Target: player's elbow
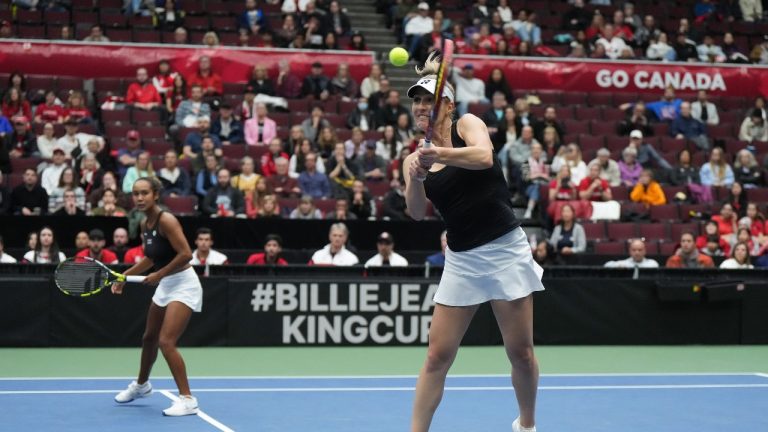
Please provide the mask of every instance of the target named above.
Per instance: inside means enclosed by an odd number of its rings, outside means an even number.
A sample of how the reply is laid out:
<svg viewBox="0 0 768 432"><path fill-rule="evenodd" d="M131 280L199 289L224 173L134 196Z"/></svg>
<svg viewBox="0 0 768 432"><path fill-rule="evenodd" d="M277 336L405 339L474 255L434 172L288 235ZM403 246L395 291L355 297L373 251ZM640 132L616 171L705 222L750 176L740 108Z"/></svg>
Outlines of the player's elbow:
<svg viewBox="0 0 768 432"><path fill-rule="evenodd" d="M491 149L484 149L480 162L482 169L488 169L492 167L493 167L494 163L493 153Z"/></svg>
<svg viewBox="0 0 768 432"><path fill-rule="evenodd" d="M189 262L193 259L193 255L190 253L183 253L178 255L182 258L183 258L183 261L181 262Z"/></svg>

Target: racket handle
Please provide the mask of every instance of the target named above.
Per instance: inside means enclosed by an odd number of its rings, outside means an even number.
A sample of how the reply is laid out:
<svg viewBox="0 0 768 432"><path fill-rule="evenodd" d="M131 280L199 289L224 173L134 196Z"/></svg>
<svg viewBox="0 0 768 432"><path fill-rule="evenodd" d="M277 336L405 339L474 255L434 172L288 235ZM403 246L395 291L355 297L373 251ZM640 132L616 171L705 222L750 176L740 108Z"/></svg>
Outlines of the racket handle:
<svg viewBox="0 0 768 432"><path fill-rule="evenodd" d="M142 283L145 279L147 277L143 276L139 276L129 275L127 276L126 277L126 282L131 283Z"/></svg>
<svg viewBox="0 0 768 432"><path fill-rule="evenodd" d="M432 140L427 140L425 139L423 146L425 148L430 148L432 144L431 141Z"/></svg>

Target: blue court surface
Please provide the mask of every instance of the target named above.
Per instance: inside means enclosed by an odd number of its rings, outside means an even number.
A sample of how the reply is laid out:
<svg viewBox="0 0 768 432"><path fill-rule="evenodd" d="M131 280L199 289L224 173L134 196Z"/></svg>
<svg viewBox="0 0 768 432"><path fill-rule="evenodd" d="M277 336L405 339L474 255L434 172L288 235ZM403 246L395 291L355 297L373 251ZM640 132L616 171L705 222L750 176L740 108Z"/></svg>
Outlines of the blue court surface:
<svg viewBox="0 0 768 432"><path fill-rule="evenodd" d="M165 418L161 414L175 396L174 382L167 378L152 379L155 393L148 398L120 406L113 401L114 394L126 386L130 378L0 378L1 431L190 431L359 432L396 432L408 430L415 377L388 377L217 377L191 378L191 385L203 411L200 415L180 418ZM540 432L646 432L768 431L768 374L747 374L547 375L541 377L537 414L537 427ZM437 432L509 431L512 420L517 416L516 402L507 376L450 376L446 384L446 392L431 429Z"/></svg>

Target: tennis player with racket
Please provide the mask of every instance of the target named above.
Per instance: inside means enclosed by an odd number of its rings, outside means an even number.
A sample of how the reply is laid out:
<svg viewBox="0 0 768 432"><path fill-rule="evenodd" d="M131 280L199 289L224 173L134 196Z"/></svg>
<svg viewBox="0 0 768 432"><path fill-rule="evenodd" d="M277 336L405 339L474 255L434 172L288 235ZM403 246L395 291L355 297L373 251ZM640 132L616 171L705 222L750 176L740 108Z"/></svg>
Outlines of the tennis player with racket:
<svg viewBox="0 0 768 432"><path fill-rule="evenodd" d="M147 215L141 225L145 257L124 273L128 277L153 270L142 282L147 285L157 285L148 314L145 332L143 336L140 368L137 380L130 383L127 389L117 394L115 400L119 403L126 403L151 394L152 388L149 378L151 369L157 357L158 348L162 351L179 391L179 398L163 414L169 416L180 416L198 414L198 400L191 395L184 361L177 348L177 341L186 328L193 311L200 312L202 307L202 288L198 277L189 263L192 258L192 254L178 219L170 213L162 211L157 204L162 186L156 178L140 178L134 182L132 193L135 207ZM112 293L122 294L123 284L119 282L112 285Z"/></svg>
<svg viewBox="0 0 768 432"><path fill-rule="evenodd" d="M467 113L454 122L455 90L444 78L449 74L453 42L446 39L441 62L434 52L417 72L421 76L407 93L412 99L412 110L417 126L426 132L424 146L406 158L406 202L411 216L418 221L424 218L428 199L438 208L446 223L448 246L445 253L445 266L434 300L436 304L431 324L427 357L417 381L411 428L412 432L428 432L434 414L442 398L447 373L455 357L461 341L480 303L490 302L502 335L507 355L512 365L512 382L518 402L520 415L512 424L513 432L535 431L535 403L538 384L538 367L533 348L533 307L532 292L545 289L541 283L542 269L534 261L527 238L513 212L510 195L499 161L494 152L486 125L476 116Z"/></svg>

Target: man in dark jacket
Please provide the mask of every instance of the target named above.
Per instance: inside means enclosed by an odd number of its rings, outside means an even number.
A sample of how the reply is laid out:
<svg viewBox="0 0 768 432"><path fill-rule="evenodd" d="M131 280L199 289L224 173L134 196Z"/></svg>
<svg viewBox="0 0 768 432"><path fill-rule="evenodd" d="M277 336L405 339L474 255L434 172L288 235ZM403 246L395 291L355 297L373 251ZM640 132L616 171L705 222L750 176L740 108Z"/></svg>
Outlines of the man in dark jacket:
<svg viewBox="0 0 768 432"><path fill-rule="evenodd" d="M218 184L209 190L204 200L202 208L203 213L209 216L215 215L219 217L232 217L245 214L245 207L244 198L242 192L238 189L233 188L230 183L230 174L229 170L225 168L220 168L217 174Z"/></svg>
<svg viewBox="0 0 768 432"><path fill-rule="evenodd" d="M11 196L11 200L14 214L21 215L39 215L48 213L49 200L48 195L44 188L38 182L38 176L36 170L29 168L24 171L22 184L13 189Z"/></svg>
<svg viewBox="0 0 768 432"><path fill-rule="evenodd" d="M219 116L216 120L212 122L210 132L213 135L217 136L223 145L238 144L244 144L244 132L243 123L234 118L232 106L224 102L220 107L219 112Z"/></svg>
<svg viewBox="0 0 768 432"><path fill-rule="evenodd" d="M12 119L14 129L12 133L8 134L4 137L4 148L8 151L11 158L15 158L28 157L32 156L38 152L37 145L37 141L35 136L29 129L29 122L27 118L23 116L17 116Z"/></svg>
<svg viewBox="0 0 768 432"><path fill-rule="evenodd" d="M352 129L359 126L364 131L371 131L377 129L376 115L369 105L367 98L361 96L358 100L357 105L349 114L347 117L347 128Z"/></svg>

